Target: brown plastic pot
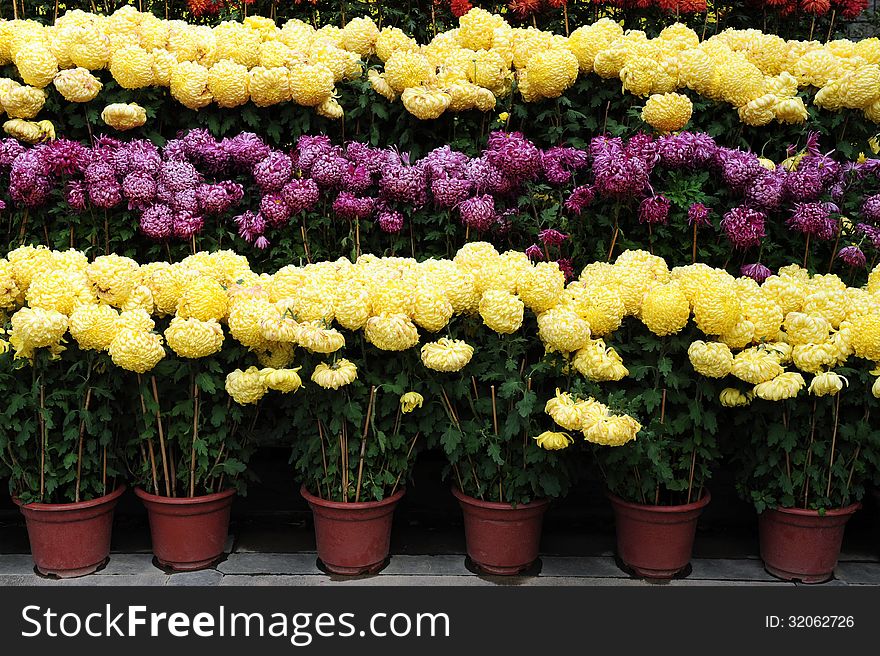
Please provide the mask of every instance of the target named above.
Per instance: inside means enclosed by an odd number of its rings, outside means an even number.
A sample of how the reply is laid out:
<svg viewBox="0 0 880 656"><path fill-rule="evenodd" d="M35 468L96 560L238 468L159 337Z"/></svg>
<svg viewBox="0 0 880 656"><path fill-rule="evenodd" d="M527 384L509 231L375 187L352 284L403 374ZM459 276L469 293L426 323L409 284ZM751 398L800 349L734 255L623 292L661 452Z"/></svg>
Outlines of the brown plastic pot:
<svg viewBox="0 0 880 656"><path fill-rule="evenodd" d="M543 499L515 506L505 503L483 501L470 496L453 487L451 492L458 500L463 512L467 553L473 563L485 573L496 575L515 575L529 568L538 559L543 518L549 504L548 500Z"/></svg>
<svg viewBox="0 0 880 656"><path fill-rule="evenodd" d="M838 560L846 525L851 516L860 508L861 504L857 503L843 508L827 510L821 516L818 511L792 508L766 509L759 517L759 530L760 552L766 570L771 574L784 580L808 583L821 583L831 579Z"/></svg>
<svg viewBox="0 0 880 656"><path fill-rule="evenodd" d="M209 567L222 557L228 534L231 508L235 495L235 489L197 497L167 497L151 494L140 488L135 488L135 494L140 498L147 510L151 532L153 553L162 566L175 571L193 571Z"/></svg>
<svg viewBox="0 0 880 656"><path fill-rule="evenodd" d="M645 505L628 502L612 494L608 493L615 515L618 556L625 565L640 577L655 579L668 579L683 571L688 565L691 559L698 518L712 497L707 490L702 498L689 504L671 506Z"/></svg>
<svg viewBox="0 0 880 656"><path fill-rule="evenodd" d="M22 503L18 498L14 499L25 518L33 559L37 569L41 574L69 578L83 576L93 573L107 562L109 557L114 510L118 500L125 490L125 486L121 485L113 493L88 501L62 504Z"/></svg>
<svg viewBox="0 0 880 656"><path fill-rule="evenodd" d="M401 489L394 494L380 501L343 503L322 499L311 494L303 484L300 493L310 505L313 516L318 557L329 572L342 575L353 575L374 574L381 570L389 556L393 513L405 490Z"/></svg>

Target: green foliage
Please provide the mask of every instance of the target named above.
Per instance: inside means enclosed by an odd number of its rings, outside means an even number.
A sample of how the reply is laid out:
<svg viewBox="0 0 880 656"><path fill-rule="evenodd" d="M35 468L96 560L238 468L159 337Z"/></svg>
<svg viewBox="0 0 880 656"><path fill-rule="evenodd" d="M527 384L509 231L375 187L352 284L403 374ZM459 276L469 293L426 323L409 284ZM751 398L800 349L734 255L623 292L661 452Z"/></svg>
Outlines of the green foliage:
<svg viewBox="0 0 880 656"><path fill-rule="evenodd" d="M65 503L90 500L113 491L125 478L117 447L124 438L121 405L122 389L107 355L81 351L75 346L69 346L58 359L51 359L47 352L38 352L32 364L25 360L14 360L11 351L0 356L0 386L5 396L0 410L0 476L8 476L10 493L24 502Z"/></svg>
<svg viewBox="0 0 880 656"><path fill-rule="evenodd" d="M549 422L543 411L545 399L541 396L554 369L542 359L543 346L518 334L502 336L482 328L473 359L461 372L454 374L436 374L431 382L432 398L445 412L445 419L435 432L435 442L448 457L447 478L466 494L483 500L516 504L528 503L536 499L562 497L569 489L573 473L571 458L564 452L547 451L538 447L533 438L545 429L538 426ZM458 328L471 343L477 328L474 319L460 321Z"/></svg>
<svg viewBox="0 0 880 656"><path fill-rule="evenodd" d="M390 354L382 352L366 342L361 334L344 332L350 353L360 351L361 357L357 359L358 379L337 390L325 389L309 381L296 393L286 395L279 402L279 410L287 429L286 439L292 444L292 461L302 482L312 494L334 501L380 501L407 484L414 460L436 428L439 417L430 400L430 393L416 349ZM406 414L401 411L400 397L411 390L425 396L424 406ZM305 353L300 361L306 371L311 371L325 356Z"/></svg>
<svg viewBox="0 0 880 656"><path fill-rule="evenodd" d="M612 493L631 502L659 505L673 505L693 502L701 497L720 458L718 441L719 427L716 383L695 373L687 356L688 345L697 337L695 328L690 327L675 335L659 337L651 333L640 322L628 321L610 342L619 351L630 372L606 398L612 409L634 416L643 426L635 440L619 447L596 446L591 449L601 474ZM603 393L595 386L577 382L572 390L604 400Z"/></svg>
<svg viewBox="0 0 880 656"><path fill-rule="evenodd" d="M168 356L152 371L142 376L117 370L127 386L128 412L134 417L137 430L129 434L127 456L136 482L152 493L167 496L198 496L222 491L234 487L243 495L250 475L246 467L255 447L253 434L258 417L258 409L250 406L245 408L234 403L225 390L225 375L244 361L246 354L242 347L226 347L217 355L194 361Z"/></svg>
<svg viewBox="0 0 880 656"><path fill-rule="evenodd" d="M843 369L839 372L847 378L849 385L838 396L799 398L782 402L754 401L748 412L737 412L737 428L731 432L727 450L738 471L738 488L742 496L753 503L758 511L778 506L822 511L844 507L863 498L865 484L876 469L879 442L877 431L871 425L871 413L876 413L878 404L869 390L874 378L855 369Z"/></svg>

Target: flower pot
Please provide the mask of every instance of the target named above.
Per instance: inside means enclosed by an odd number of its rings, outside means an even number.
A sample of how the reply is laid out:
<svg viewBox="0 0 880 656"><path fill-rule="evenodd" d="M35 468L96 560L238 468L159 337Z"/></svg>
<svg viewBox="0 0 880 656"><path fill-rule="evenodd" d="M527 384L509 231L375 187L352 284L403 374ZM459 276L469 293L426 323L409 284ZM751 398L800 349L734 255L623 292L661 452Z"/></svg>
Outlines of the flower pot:
<svg viewBox="0 0 880 656"><path fill-rule="evenodd" d="M41 574L69 578L83 576L94 572L106 563L109 557L114 508L126 488L122 485L110 494L88 501L61 504L23 503L18 499L14 499L25 518L34 563Z"/></svg>
<svg viewBox="0 0 880 656"><path fill-rule="evenodd" d="M496 575L515 575L529 568L538 559L543 518L550 501L543 499L515 506L506 503L488 502L470 497L453 486L452 493L458 500L463 512L467 553L475 565L485 573Z"/></svg>
<svg viewBox="0 0 880 656"><path fill-rule="evenodd" d="M843 508L826 510L822 516L818 511L793 508L766 509L759 517L759 529L760 551L766 571L775 576L788 581L796 580L805 583L822 583L832 578L840 551L847 521L859 509L861 504L857 503Z"/></svg>
<svg viewBox="0 0 880 656"><path fill-rule="evenodd" d="M150 524L153 552L160 565L175 571L193 571L209 567L222 557L228 534L231 508L235 495L234 489L203 496L170 498L151 494L140 488L135 488L135 494L140 498L147 510Z"/></svg>
<svg viewBox="0 0 880 656"><path fill-rule="evenodd" d="M640 577L655 579L668 579L683 571L690 563L698 518L712 497L707 490L700 500L684 505L664 506L631 503L609 493L615 517L618 556L624 564Z"/></svg>
<svg viewBox="0 0 880 656"><path fill-rule="evenodd" d="M303 484L300 493L310 505L313 515L318 557L330 573L344 575L374 574L381 570L389 554L393 512L406 490L402 489L381 501L343 503L322 499L311 494Z"/></svg>

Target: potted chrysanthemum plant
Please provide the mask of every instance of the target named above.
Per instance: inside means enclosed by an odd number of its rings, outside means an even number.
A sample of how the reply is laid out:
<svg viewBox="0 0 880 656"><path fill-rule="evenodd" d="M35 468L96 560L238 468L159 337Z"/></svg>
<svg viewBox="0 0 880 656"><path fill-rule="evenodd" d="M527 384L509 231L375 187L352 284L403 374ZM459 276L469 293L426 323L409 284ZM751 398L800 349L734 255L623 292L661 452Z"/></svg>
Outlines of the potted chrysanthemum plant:
<svg viewBox="0 0 880 656"><path fill-rule="evenodd" d="M301 480L301 493L313 511L318 558L329 572L347 575L374 573L383 567L388 557L394 509L402 497L415 455L434 423L419 408L423 402L413 349L420 341L419 328L438 329L449 319L442 311L449 302L415 260L362 256L354 263L344 260L281 268L265 281L266 298L235 295L229 312L231 335L250 348L260 348L262 344L279 344L296 350L295 367L268 374L255 368L232 373L225 386L237 403L254 403L272 388L287 393L303 388L280 405L283 421L298 428L292 439L292 460ZM308 373L303 384L297 371ZM442 307L439 313L434 310L435 300Z"/></svg>
<svg viewBox="0 0 880 656"><path fill-rule="evenodd" d="M229 298L260 293L252 284L255 278L243 257L221 252L196 254L177 264L158 263L141 267L140 278L155 304L155 320L142 312L140 325L119 332L108 348L115 364L136 374L131 401L138 431L130 446L130 461L139 486L134 489L148 511L154 552L160 565L173 570L184 571L206 568L222 557L228 535L231 507L237 493L245 492L257 409L236 404L223 388L228 387L227 374L247 356L247 348L226 337L222 321L232 322ZM260 358L272 358L269 343ZM262 370L265 379L275 368ZM282 359L291 349L280 349Z"/></svg>
<svg viewBox="0 0 880 656"><path fill-rule="evenodd" d="M720 404L734 409L734 421L743 428L729 446L732 459L737 463L739 491L758 510L761 553L767 571L781 578L811 583L823 582L833 576L847 521L860 506L873 439L868 419L871 378L863 360L873 362L880 358L880 320L867 290L848 288L836 275L810 275L798 266L786 267L764 281L750 303L773 301L777 306L771 325L772 340L727 355L727 368L734 383L720 393Z"/></svg>
<svg viewBox="0 0 880 656"><path fill-rule="evenodd" d="M454 260L456 274L464 280L470 300L461 313L446 329L447 336L422 346L421 357L426 368L439 372L433 376L432 398L445 409L446 425L434 434L448 461L446 473L463 512L468 556L479 569L489 574L510 575L525 571L538 559L543 517L551 499L564 495L571 484L571 462L556 452L571 441L564 436L538 430L541 405L544 345L535 336L539 326L554 333L561 329L569 339L586 339L590 334L585 322L563 325L568 317L556 316L551 309L561 298L565 288L565 275L554 262L533 266L522 252L497 253L489 244L474 242L461 249Z"/></svg>
<svg viewBox="0 0 880 656"><path fill-rule="evenodd" d="M97 326L82 320L100 307L92 282L94 272L83 254L73 251L61 253L42 248L23 247L11 252L8 259L0 260L0 304L10 341L0 343L0 384L5 391L0 434L0 459L7 470L11 494L26 519L34 562L41 573L65 578L90 574L108 561L114 508L125 487L119 459L121 380L102 350L112 326ZM73 340L66 339L69 330Z"/></svg>
<svg viewBox="0 0 880 656"><path fill-rule="evenodd" d="M601 263L588 266L569 288L571 296L589 321L592 334L589 344L571 355L566 390L547 404L547 411L557 424L574 431L580 430L591 449L614 510L618 556L625 569L646 578L669 578L686 569L691 557L698 519L711 497L706 485L719 455L713 384L709 378L694 375L688 362L688 347L704 330L723 331L728 327L712 323L737 321L739 305L716 307L717 299L727 294L733 279L725 273L699 267L683 267L670 271L665 261L644 251L626 251L612 264ZM689 325L693 310L696 326Z"/></svg>

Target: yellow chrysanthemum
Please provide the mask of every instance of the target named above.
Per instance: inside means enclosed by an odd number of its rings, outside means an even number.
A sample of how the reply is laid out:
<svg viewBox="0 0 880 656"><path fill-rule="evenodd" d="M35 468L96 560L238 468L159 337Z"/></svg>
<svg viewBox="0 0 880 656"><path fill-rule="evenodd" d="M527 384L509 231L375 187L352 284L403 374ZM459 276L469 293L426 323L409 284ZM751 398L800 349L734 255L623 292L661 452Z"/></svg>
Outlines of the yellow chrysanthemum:
<svg viewBox="0 0 880 656"><path fill-rule="evenodd" d="M35 117L42 109L46 100L46 93L41 89L28 86L17 86L0 93L0 103L10 118L30 119Z"/></svg>
<svg viewBox="0 0 880 656"><path fill-rule="evenodd" d="M738 378L750 384L760 384L771 380L782 374L783 370L777 359L768 352L752 348L742 351L735 356L731 369L731 373Z"/></svg>
<svg viewBox="0 0 880 656"><path fill-rule="evenodd" d="M592 381L596 382L619 381L630 373L623 364L622 358L613 348L607 347L603 339L591 340L589 344L577 352L572 360L572 366L580 373Z"/></svg>
<svg viewBox="0 0 880 656"><path fill-rule="evenodd" d="M847 379L833 372L824 372L816 374L809 385L808 392L816 396L832 396L838 394L848 383Z"/></svg>
<svg viewBox="0 0 880 656"><path fill-rule="evenodd" d="M300 368L298 366L296 369L276 368L264 368L260 373L267 388L284 393L291 393L295 392L302 386L302 382L298 372Z"/></svg>
<svg viewBox="0 0 880 656"><path fill-rule="evenodd" d="M58 343L64 335L68 327L68 317L56 310L37 308L22 308L12 315L11 322L12 328L11 335L17 338L30 349L48 347Z"/></svg>
<svg viewBox="0 0 880 656"><path fill-rule="evenodd" d="M333 72L325 65L320 63L312 65L298 65L292 68L289 73L289 90L293 101L300 105L307 106L317 106L328 100L332 96L335 83Z"/></svg>
<svg viewBox="0 0 880 656"><path fill-rule="evenodd" d="M267 389L267 384L259 369L253 366L245 370L236 369L228 374L225 381L225 389L235 402L241 405L253 404L258 402L266 393Z"/></svg>
<svg viewBox="0 0 880 656"><path fill-rule="evenodd" d="M322 363L318 364L312 373L311 380L320 386L326 389L338 389L353 382L357 377L357 369L355 364L345 359L340 359L329 365Z"/></svg>
<svg viewBox="0 0 880 656"><path fill-rule="evenodd" d="M794 372L785 372L780 374L771 380L759 384L755 386L754 391L755 395L765 400L774 401L780 401L795 397L806 384L801 374Z"/></svg>
<svg viewBox="0 0 880 656"><path fill-rule="evenodd" d="M506 291L498 290L489 290L484 292L479 302L479 313L485 324L491 329L500 334L509 334L518 330L522 324L524 313L524 303L516 296Z"/></svg>
<svg viewBox="0 0 880 656"><path fill-rule="evenodd" d="M574 311L565 307L557 306L539 314L537 318L540 338L549 349L566 353L577 351L582 348L590 341L590 325L585 321Z"/></svg>
<svg viewBox="0 0 880 656"><path fill-rule="evenodd" d="M383 314L372 317L366 322L364 329L364 335L367 341L382 350L391 351L400 351L408 349L418 344L419 339L418 330L411 320L405 314Z"/></svg>
<svg viewBox="0 0 880 656"><path fill-rule="evenodd" d="M434 342L428 343L422 346L420 353L421 360L425 367L436 371L447 372L455 372L460 370L470 362L474 352L474 348L461 340L455 340L447 338L442 338Z"/></svg>
<svg viewBox="0 0 880 656"><path fill-rule="evenodd" d="M222 327L216 320L203 321L193 318L173 317L164 334L168 345L178 356L185 358L202 358L216 353L221 349L224 338Z"/></svg>
<svg viewBox="0 0 880 656"><path fill-rule="evenodd" d="M422 395L416 392L410 391L400 396L400 404L401 412L405 414L411 413L416 409L422 407L424 399Z"/></svg>
<svg viewBox="0 0 880 656"><path fill-rule="evenodd" d="M690 316L690 305L687 298L678 283L673 282L655 286L649 291L642 300L640 317L642 321L650 331L659 336L663 336L677 333L686 326Z"/></svg>
<svg viewBox="0 0 880 656"><path fill-rule="evenodd" d="M561 432L546 431L533 438L539 447L548 450L560 450L565 448L572 444L573 440L567 433Z"/></svg>
<svg viewBox="0 0 880 656"><path fill-rule="evenodd" d="M161 336L151 332L129 328L120 328L107 349L114 364L124 369L138 373L144 373L154 368L165 355Z"/></svg>
<svg viewBox="0 0 880 656"><path fill-rule="evenodd" d="M733 365L734 357L727 345L719 342L711 342L707 343L701 340L697 340L690 345L688 349L689 360L697 373L712 378L722 378L729 374Z"/></svg>
<svg viewBox="0 0 880 656"><path fill-rule="evenodd" d="M136 89L151 86L153 82L153 54L137 45L128 45L113 52L109 66L110 72L120 87L127 89Z"/></svg>
<svg viewBox="0 0 880 656"><path fill-rule="evenodd" d="M212 100L212 96L208 89L209 72L207 68L197 63L190 61L180 61L172 72L170 80L170 89L173 97L189 109L198 110L210 104Z"/></svg>
<svg viewBox="0 0 880 656"><path fill-rule="evenodd" d="M565 275L555 262L539 262L536 266L525 269L520 276L517 286L517 292L519 297L526 306L537 313L543 312L551 308L560 302L565 286Z"/></svg>
<svg viewBox="0 0 880 656"><path fill-rule="evenodd" d="M101 119L109 126L115 129L122 131L128 130L143 126L146 122L147 118L145 109L135 103L115 103L106 106L101 114Z"/></svg>
<svg viewBox="0 0 880 656"><path fill-rule="evenodd" d="M404 90L401 95L401 99L406 109L412 114L421 120L432 120L438 118L449 106L451 102L451 96L443 90L426 87L411 87Z"/></svg>
<svg viewBox="0 0 880 656"><path fill-rule="evenodd" d="M118 312L110 306L103 304L86 304L78 306L69 316L69 332L83 350L95 350L99 351L106 350L116 336L117 329Z"/></svg>
<svg viewBox="0 0 880 656"><path fill-rule="evenodd" d="M250 99L249 88L249 75L247 67L228 59L223 59L213 64L209 71L207 85L207 89L219 107L232 108L243 105Z"/></svg>
<svg viewBox="0 0 880 656"><path fill-rule="evenodd" d="M719 395L719 400L722 406L727 407L744 407L750 405L752 400L751 393L747 394L735 388L724 388Z"/></svg>
<svg viewBox="0 0 880 656"><path fill-rule="evenodd" d="M660 132L671 132L683 129L690 120L693 110L693 105L688 97L678 93L671 92L662 94L652 94L648 99L641 113L641 119Z"/></svg>

